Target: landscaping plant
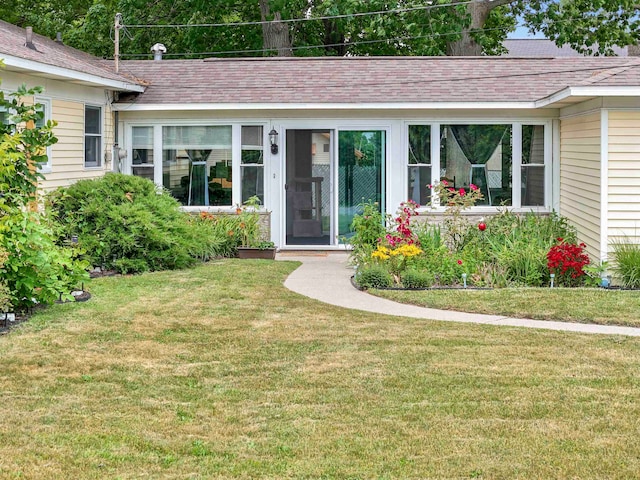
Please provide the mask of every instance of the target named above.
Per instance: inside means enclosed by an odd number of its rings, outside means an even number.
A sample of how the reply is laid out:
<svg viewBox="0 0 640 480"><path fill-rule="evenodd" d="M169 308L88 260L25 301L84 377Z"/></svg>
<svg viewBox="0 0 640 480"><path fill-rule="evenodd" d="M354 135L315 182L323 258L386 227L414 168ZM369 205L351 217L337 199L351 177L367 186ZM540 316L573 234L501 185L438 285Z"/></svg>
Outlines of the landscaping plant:
<svg viewBox="0 0 640 480"><path fill-rule="evenodd" d="M84 258L93 265L126 273L182 268L193 265L196 260L215 256L222 243L219 236L210 236L210 229L193 221L180 208L180 204L168 192L158 188L152 181L139 177L108 172L102 179L82 180L69 187L54 192L49 199L52 214L62 226L60 233L60 243L77 235L79 246L85 251Z"/></svg>
<svg viewBox="0 0 640 480"><path fill-rule="evenodd" d="M614 261L613 270L621 284L625 288L640 288L640 244L629 240L629 239L614 241L612 244L612 254Z"/></svg>
<svg viewBox="0 0 640 480"><path fill-rule="evenodd" d="M371 255L386 234L385 218L380 211L380 207L377 202L369 201L359 205L362 213L354 216L350 229L354 234L347 240L351 248L351 262L357 265L365 264L370 261Z"/></svg>
<svg viewBox="0 0 640 480"><path fill-rule="evenodd" d="M28 89L22 85L8 100L0 90L0 107L10 113L6 122L0 124L0 211L0 251L2 255L0 270L3 291L8 290L8 299L0 302L2 308L7 309L10 302L15 309L24 309L39 303L51 303L59 299L72 299L70 292L78 287L83 279L88 278L85 270L86 264L77 260L75 251L63 245L55 245L55 226L39 209L37 202L37 185L42 176L37 166L47 161L46 148L57 141L52 132L55 123L49 121L42 127L37 126L37 122L42 119L43 113L40 104L25 105L21 99L25 96L32 97L42 92L41 88Z"/></svg>
<svg viewBox="0 0 640 480"><path fill-rule="evenodd" d="M583 243L578 244L566 242L562 237L558 237L556 245L552 246L547 254L548 266L550 273L555 275L557 285L573 287L583 285L585 277L584 267L590 263L589 257L584 250L587 246Z"/></svg>

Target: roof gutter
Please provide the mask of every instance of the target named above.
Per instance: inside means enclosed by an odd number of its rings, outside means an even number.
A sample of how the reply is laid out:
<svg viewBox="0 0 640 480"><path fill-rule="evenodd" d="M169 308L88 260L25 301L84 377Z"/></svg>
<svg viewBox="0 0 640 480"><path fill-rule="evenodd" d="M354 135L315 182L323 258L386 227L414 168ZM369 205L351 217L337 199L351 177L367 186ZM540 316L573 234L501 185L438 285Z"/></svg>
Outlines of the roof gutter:
<svg viewBox="0 0 640 480"><path fill-rule="evenodd" d="M6 67L13 67L74 81L84 82L98 86L120 91L125 91L142 93L146 88L133 82L122 81L106 78L100 76L38 62L0 53Z"/></svg>
<svg viewBox="0 0 640 480"><path fill-rule="evenodd" d="M534 102L404 102L388 102L384 103L200 103L158 104L120 103L111 104L114 111L225 111L252 110L269 110L273 111L292 110L460 110L491 109L498 110L531 109L537 108Z"/></svg>

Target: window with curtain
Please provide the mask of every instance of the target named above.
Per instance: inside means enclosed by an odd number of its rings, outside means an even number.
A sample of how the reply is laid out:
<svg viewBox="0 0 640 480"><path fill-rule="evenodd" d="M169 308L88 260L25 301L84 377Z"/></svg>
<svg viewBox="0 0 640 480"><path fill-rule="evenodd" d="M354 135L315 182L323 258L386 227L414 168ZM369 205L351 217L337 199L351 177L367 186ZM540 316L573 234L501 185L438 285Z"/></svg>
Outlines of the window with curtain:
<svg viewBox="0 0 640 480"><path fill-rule="evenodd" d="M183 204L189 206L231 206L232 202L232 126L163 126L163 185Z"/></svg>
<svg viewBox="0 0 640 480"><path fill-rule="evenodd" d="M241 199L243 203L253 196L257 196L260 200L261 204L264 204L264 159L263 130L263 126L242 126L241 131L241 178L242 192Z"/></svg>
<svg viewBox="0 0 640 480"><path fill-rule="evenodd" d="M431 127L428 125L410 125L408 130L408 198L420 205L427 205L431 199L431 190L428 186L431 182Z"/></svg>
<svg viewBox="0 0 640 480"><path fill-rule="evenodd" d="M512 139L512 124L488 125L470 125L441 125L441 139L440 180L446 180L457 189L463 188L468 189L470 184L476 185L482 193L484 198L479 204L494 206L507 205L512 205L512 172L513 164L511 143Z"/></svg>
<svg viewBox="0 0 640 480"><path fill-rule="evenodd" d="M544 125L522 125L522 153L521 176L521 204L523 207L528 206L544 206L545 198L545 173L544 150Z"/></svg>

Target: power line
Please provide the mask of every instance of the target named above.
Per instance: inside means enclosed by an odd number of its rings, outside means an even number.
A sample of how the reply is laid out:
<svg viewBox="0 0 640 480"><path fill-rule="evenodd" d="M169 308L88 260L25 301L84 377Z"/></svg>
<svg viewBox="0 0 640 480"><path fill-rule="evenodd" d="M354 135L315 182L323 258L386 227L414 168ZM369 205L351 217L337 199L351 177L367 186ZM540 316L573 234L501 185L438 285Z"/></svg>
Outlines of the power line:
<svg viewBox="0 0 640 480"><path fill-rule="evenodd" d="M433 5L430 0L427 5L416 7L384 10L371 12L364 12L316 17L311 16L303 18L286 19L278 20L277 23L297 23L311 21L326 20L357 17L417 11L472 4L481 2L484 0L468 0L455 3ZM256 26L274 23L274 21L254 21L252 22L211 23L201 24L145 24L123 25L128 28L173 28L204 27L219 27L242 26Z"/></svg>
<svg viewBox="0 0 640 480"><path fill-rule="evenodd" d="M460 35L461 32L450 32L448 33L436 33L427 35L396 37L373 40L361 40L330 44L299 46L291 46L288 50L320 49L328 47L349 46L394 42L401 42L409 40ZM202 52L192 52L182 53L164 54L163 57L178 57L194 55L209 56L225 54L258 53L276 52L280 49L274 48L272 49L261 49L241 50ZM505 26L488 29L471 30L471 33L482 32L486 32L511 29L511 26ZM121 54L121 57L136 58L141 58L150 57L152 54ZM516 25L517 27L526 25Z"/></svg>

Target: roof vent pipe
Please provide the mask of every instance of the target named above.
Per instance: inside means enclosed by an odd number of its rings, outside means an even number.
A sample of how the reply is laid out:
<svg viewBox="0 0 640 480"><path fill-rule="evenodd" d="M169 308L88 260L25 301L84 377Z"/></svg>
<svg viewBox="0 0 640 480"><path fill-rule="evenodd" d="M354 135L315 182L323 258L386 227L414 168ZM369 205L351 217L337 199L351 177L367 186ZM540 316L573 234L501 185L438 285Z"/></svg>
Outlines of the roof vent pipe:
<svg viewBox="0 0 640 480"><path fill-rule="evenodd" d="M164 45L160 43L155 43L151 48L151 50L154 54L154 60L157 61L161 61L164 53L166 53L167 49Z"/></svg>
<svg viewBox="0 0 640 480"><path fill-rule="evenodd" d="M26 41L25 45L26 47L31 49L36 50L36 48L33 42L33 28L29 26L25 28L26 32Z"/></svg>

